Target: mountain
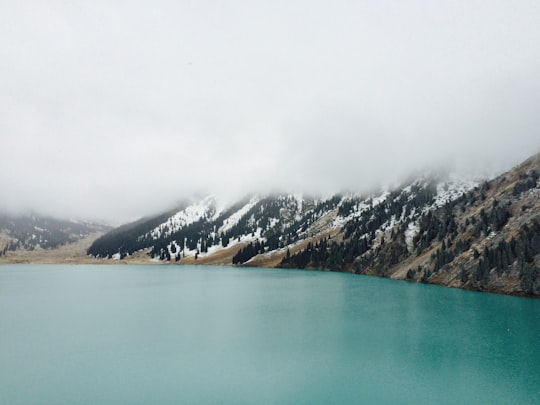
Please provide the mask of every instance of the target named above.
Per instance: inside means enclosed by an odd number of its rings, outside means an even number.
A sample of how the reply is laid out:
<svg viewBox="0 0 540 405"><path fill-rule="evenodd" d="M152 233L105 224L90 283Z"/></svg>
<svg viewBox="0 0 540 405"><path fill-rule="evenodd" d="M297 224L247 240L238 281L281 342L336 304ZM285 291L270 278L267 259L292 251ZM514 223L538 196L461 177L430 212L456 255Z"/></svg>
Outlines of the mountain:
<svg viewBox="0 0 540 405"><path fill-rule="evenodd" d="M230 264L251 266L320 269L373 275L468 289L520 295L540 296L540 191L538 179L540 174L540 155L536 155L509 171L495 178L479 182L452 177L424 176L387 191L366 195L352 193L334 195L323 198L299 194L251 195L229 205L212 196L186 203L172 211L117 228L97 239L88 250L88 254L97 258L128 260L145 258L155 262Z"/></svg>
<svg viewBox="0 0 540 405"><path fill-rule="evenodd" d="M56 261L64 255L80 257L81 246L85 246L83 253L97 237L110 230L108 226L88 222L72 220L63 220L36 214L16 215L0 214L0 262L42 262L45 257L49 260Z"/></svg>

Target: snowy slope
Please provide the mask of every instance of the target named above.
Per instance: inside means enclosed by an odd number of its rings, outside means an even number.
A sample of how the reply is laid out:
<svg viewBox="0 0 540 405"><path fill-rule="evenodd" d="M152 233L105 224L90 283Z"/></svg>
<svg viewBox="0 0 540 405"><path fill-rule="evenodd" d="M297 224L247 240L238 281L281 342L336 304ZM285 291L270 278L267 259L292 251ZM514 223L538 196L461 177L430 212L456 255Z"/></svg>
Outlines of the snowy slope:
<svg viewBox="0 0 540 405"><path fill-rule="evenodd" d="M214 196L209 196L190 205L172 216L163 223L154 228L149 234L154 238L167 236L182 229L191 224L203 219L210 221L215 220L225 208L224 204L219 204Z"/></svg>
<svg viewBox="0 0 540 405"><path fill-rule="evenodd" d="M112 238L110 243L100 241L101 245L94 253L103 257L112 256L120 252L120 257L141 249L148 249L152 257L179 259L180 251L184 257L198 255L210 255L222 249L240 243L245 244L256 241L264 242L267 251L293 246L304 239L329 231L344 232L346 238L359 232L379 236L403 223L411 224L407 229L406 239L409 246L416 233L416 222L421 215L459 197L475 186L476 182L460 179L434 180L426 176L396 190L387 190L367 196L355 193L317 198L306 197L302 194L258 195L228 204L212 195L195 201L170 216L161 218L136 236L131 235L128 227L124 234L124 239ZM138 224L136 229L145 228L144 224Z"/></svg>
<svg viewBox="0 0 540 405"><path fill-rule="evenodd" d="M445 182L440 182L437 186L437 193L434 205L436 207L441 207L447 203L451 201L455 200L460 197L467 192L478 186L479 182L471 179L465 179L454 177L453 179Z"/></svg>
<svg viewBox="0 0 540 405"><path fill-rule="evenodd" d="M237 211L224 220L223 225L219 228L218 232L222 233L228 231L237 224L240 219L244 216L261 200L261 196L254 196L243 206Z"/></svg>

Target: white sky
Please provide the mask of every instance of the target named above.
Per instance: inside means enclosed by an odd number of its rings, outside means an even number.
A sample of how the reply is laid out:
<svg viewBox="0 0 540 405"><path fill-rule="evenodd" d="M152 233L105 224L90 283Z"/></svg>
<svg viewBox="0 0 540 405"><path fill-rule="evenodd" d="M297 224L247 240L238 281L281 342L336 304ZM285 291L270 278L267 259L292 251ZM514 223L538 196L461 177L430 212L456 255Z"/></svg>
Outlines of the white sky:
<svg viewBox="0 0 540 405"><path fill-rule="evenodd" d="M411 1L306 1L48 1L0 1L0 209L32 209L55 215L105 219L117 223L158 211L195 192L239 193L274 189L329 192L345 188L361 190L426 167L444 165L463 171L488 172L510 167L540 150L540 1L530 1Z"/></svg>

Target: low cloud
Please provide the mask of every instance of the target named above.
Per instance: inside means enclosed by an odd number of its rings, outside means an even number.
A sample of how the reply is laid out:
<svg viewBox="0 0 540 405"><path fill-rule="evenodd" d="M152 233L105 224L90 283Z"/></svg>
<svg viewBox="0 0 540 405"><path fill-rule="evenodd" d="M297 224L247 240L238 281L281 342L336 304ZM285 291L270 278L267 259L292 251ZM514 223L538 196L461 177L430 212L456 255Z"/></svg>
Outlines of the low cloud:
<svg viewBox="0 0 540 405"><path fill-rule="evenodd" d="M508 168L540 150L540 45L540 29L535 18L536 3L500 4L445 1L427 5L411 0L392 4L352 4L341 0L325 6L302 1L273 4L230 2L222 6L165 2L151 6L145 2L132 2L129 9L110 2L77 3L17 2L0 6L0 88L0 132L1 136L0 169L1 209L39 211L54 215L101 219L119 223L168 208L188 195L211 192L230 196L254 191L291 190L325 193L344 189L363 190L407 176L410 172L443 166L462 173L489 174Z"/></svg>

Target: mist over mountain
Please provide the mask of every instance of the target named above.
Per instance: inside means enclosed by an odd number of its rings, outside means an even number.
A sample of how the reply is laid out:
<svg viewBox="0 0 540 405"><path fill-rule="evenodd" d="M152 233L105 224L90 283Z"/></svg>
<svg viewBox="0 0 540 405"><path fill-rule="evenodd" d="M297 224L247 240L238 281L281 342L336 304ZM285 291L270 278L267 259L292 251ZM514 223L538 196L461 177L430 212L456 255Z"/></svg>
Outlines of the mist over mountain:
<svg viewBox="0 0 540 405"><path fill-rule="evenodd" d="M380 2L251 2L232 1L216 6L203 2L189 3L164 0L157 5L135 0L126 7L108 2L2 2L0 10L0 52L0 135L3 144L0 154L0 210L18 211L32 209L54 216L102 219L116 225L174 207L180 199L199 193L231 196L272 191L327 194L348 190L366 193L383 184L395 184L412 172L446 167L457 173L488 175L508 169L540 149L540 76L540 33L537 1L487 3L447 0L429 4L408 0L396 3Z"/></svg>
<svg viewBox="0 0 540 405"><path fill-rule="evenodd" d="M84 255L85 243L75 252L72 247L87 238L90 244L96 238L106 232L112 230L110 226L82 221L55 218L44 216L35 213L22 215L14 215L0 214L0 262L42 262L45 256L50 262L59 262L59 256L49 252L65 249L73 261L81 260L81 248Z"/></svg>
<svg viewBox="0 0 540 405"><path fill-rule="evenodd" d="M175 207L114 228L87 222L57 219L36 215L0 215L0 263L154 263L207 264L302 268L359 273L462 288L511 294L540 296L540 155L536 154L498 177L470 178L441 172L407 177L400 183L363 192L328 193L324 194L271 192L222 196L215 194L196 196L179 201Z"/></svg>
<svg viewBox="0 0 540 405"><path fill-rule="evenodd" d="M477 290L524 295L540 295L540 155L535 155L511 170L493 178L476 181L457 177L423 176L409 180L394 188L368 194L355 193L337 194L320 197L300 193L239 195L237 199L227 202L211 195L201 199L186 202L177 209L121 226L100 237L88 248L87 253L97 259L137 262L238 265L318 269L375 275Z"/></svg>

